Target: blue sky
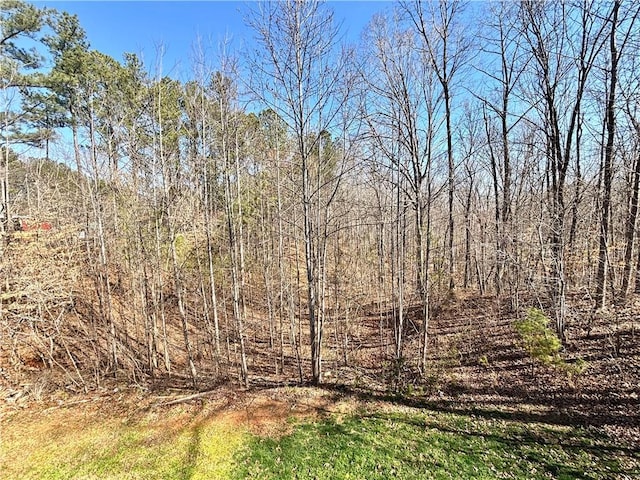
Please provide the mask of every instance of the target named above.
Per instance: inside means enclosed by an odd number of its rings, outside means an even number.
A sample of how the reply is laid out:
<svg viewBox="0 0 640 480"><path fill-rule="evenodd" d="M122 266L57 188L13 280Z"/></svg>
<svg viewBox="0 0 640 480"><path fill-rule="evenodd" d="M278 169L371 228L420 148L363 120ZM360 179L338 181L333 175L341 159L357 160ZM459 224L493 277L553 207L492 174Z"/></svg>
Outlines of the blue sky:
<svg viewBox="0 0 640 480"><path fill-rule="evenodd" d="M204 45L216 49L218 44L226 37L231 37L235 49L241 48L244 42L251 42L252 31L244 25L244 16L251 2L239 1L32 1L38 6L47 6L78 15L81 25L86 31L91 47L122 61L123 52L132 52L140 55L149 69L156 63L158 45L163 45L165 52L163 59L163 70L173 76L179 77L190 69L190 59L194 51L193 47L199 35ZM342 21L347 40L357 41L361 32L374 13L389 7L392 3L385 1L334 1L328 2L335 12L336 20Z"/></svg>

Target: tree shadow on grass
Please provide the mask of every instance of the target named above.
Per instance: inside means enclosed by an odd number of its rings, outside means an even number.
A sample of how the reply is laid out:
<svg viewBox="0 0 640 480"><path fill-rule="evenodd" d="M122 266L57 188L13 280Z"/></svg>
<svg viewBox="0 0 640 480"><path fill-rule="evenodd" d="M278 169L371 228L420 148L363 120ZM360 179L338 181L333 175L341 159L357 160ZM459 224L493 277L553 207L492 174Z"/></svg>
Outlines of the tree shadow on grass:
<svg viewBox="0 0 640 480"><path fill-rule="evenodd" d="M198 458L201 451L201 438L202 422L198 421L190 430L190 436L185 455L184 465L179 480L189 480L195 475L197 467Z"/></svg>
<svg viewBox="0 0 640 480"><path fill-rule="evenodd" d="M249 454L250 459L247 463L259 475L251 478L291 478L295 472L297 478L342 478L347 474L357 478L421 478L516 478L539 479L545 478L598 479L629 478L639 473L640 460L625 449L605 448L581 432L571 429L547 428L543 425L511 424L449 414L389 413L378 411L340 417L330 416L316 423L299 425L291 435L280 439L256 439Z"/></svg>
<svg viewBox="0 0 640 480"><path fill-rule="evenodd" d="M630 414L624 421L612 415L595 422L592 416L587 414L581 415L572 412L568 414L557 411L536 412L532 411L520 411L513 409L519 404L515 403L508 409L504 408L504 403L497 402L495 407L479 406L462 401L442 400L441 401L418 396L410 396L360 389L345 385L335 384L331 385L325 384L321 388L345 396L368 402L384 402L446 414L452 414L489 420L499 420L529 424L544 424L552 426L558 426L569 427L573 429L580 428L583 435L591 435L593 441L597 442L596 446L580 445L589 448L622 452L638 456L638 450L632 447L614 443L613 440L605 441L602 433L597 431L590 434L588 428L595 425L610 424L615 425L624 422L638 422L638 416Z"/></svg>
<svg viewBox="0 0 640 480"><path fill-rule="evenodd" d="M470 398L449 398L438 400L432 397L412 396L370 390L337 383L335 384L324 384L320 387L325 390L356 398L365 401L382 401L417 408L427 409L447 413L455 413L530 423L536 422L575 427L583 427L612 425L640 427L640 402L634 398L626 398L608 399L606 404L596 401L590 402L587 398L578 399L565 392L559 392L551 398L533 395L521 388L500 387L491 389L491 394L498 395L499 399L491 399L490 394L486 399L478 400L489 393L484 389L476 389L464 387L457 387L456 394L468 394ZM608 405L624 410L624 414L605 412ZM530 411L524 407L533 405L544 407L547 411ZM487 407L493 403L495 408Z"/></svg>

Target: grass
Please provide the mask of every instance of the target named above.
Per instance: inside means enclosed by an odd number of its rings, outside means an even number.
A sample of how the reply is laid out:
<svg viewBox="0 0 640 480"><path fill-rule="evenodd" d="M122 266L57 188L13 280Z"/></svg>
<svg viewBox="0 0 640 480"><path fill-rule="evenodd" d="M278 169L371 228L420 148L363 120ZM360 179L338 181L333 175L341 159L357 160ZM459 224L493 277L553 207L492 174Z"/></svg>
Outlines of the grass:
<svg viewBox="0 0 640 480"><path fill-rule="evenodd" d="M203 479L228 478L231 474L233 456L247 436L244 430L221 418L214 419L202 412L193 412L175 408L161 413L148 413L133 419L118 414L106 415L102 412L88 412L77 409L66 409L33 417L26 420L17 415L2 424L2 433L0 439L0 476L4 479Z"/></svg>
<svg viewBox="0 0 640 480"><path fill-rule="evenodd" d="M235 478L276 479L386 479L390 478L413 479L612 479L637 478L640 474L640 458L637 454L591 435L589 431L576 428L478 418L465 415L426 412L409 414L387 413L360 414L344 418L334 417L313 423L299 424L291 435L279 439L252 438L238 462Z"/></svg>
<svg viewBox="0 0 640 480"><path fill-rule="evenodd" d="M15 412L0 422L0 476L4 479L381 479L495 479L499 478L532 479L611 479L640 478L640 455L590 430L544 423L516 421L508 418L438 412L429 410L385 408L312 420L291 420L286 435L274 437L249 434L250 426L238 417L218 411L213 407L187 405L143 410L117 409L111 401L95 406L86 405L40 411Z"/></svg>

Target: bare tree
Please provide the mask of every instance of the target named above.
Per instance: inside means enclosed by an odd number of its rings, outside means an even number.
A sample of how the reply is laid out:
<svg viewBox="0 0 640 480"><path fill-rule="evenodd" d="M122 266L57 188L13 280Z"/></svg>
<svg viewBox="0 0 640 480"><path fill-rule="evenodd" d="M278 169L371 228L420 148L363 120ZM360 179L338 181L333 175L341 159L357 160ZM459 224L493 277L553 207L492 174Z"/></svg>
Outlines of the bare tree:
<svg viewBox="0 0 640 480"><path fill-rule="evenodd" d="M636 8L632 9L628 18L620 18L621 1L615 0L607 20L610 25L609 36L609 53L607 73L608 80L605 113L606 144L604 148L604 155L602 169L602 197L600 207L600 227L598 265L596 277L595 309L602 309L606 308L606 289L608 278L608 263L609 233L611 218L612 184L613 178L613 166L616 130L616 113L618 78L618 67L624 48L631 33L640 10ZM627 30L622 32L623 38L618 39L620 25L621 21L625 21Z"/></svg>
<svg viewBox="0 0 640 480"><path fill-rule="evenodd" d="M469 55L471 45L460 22L465 6L464 2L457 0L440 0L426 4L418 0L413 2L401 2L402 7L409 16L417 31L422 41L421 47L436 76L441 88L444 105L446 136L448 213L447 242L449 285L450 293L455 289L455 237L454 206L455 184L455 165L453 141L454 137L453 126L453 109L452 102L455 82Z"/></svg>
<svg viewBox="0 0 640 480"><path fill-rule="evenodd" d="M510 247L513 233L511 227L512 205L514 189L514 168L511 148L513 131L526 117L526 112L519 111L512 105L517 102L517 90L521 76L527 67L531 57L523 54L517 31L517 25L515 18L516 6L510 2L499 2L490 4L486 37L482 48L483 58L487 65L477 66L478 70L486 77L490 86L488 92L481 94L482 98L487 148L490 162L490 173L493 181L496 259L494 279L495 287L498 296L502 293L503 285L512 285L511 272L504 272L511 254Z"/></svg>
<svg viewBox="0 0 640 480"><path fill-rule="evenodd" d="M217 152L222 160L222 173L224 180L224 200L231 266L231 285L233 314L240 347L240 377L245 386L249 386L248 371L245 344L245 329L246 317L244 240L243 225L243 200L240 186L241 182L239 142L240 113L235 105L237 100L236 87L232 77L235 70L233 62L226 59L223 62L224 71L214 75L213 82L214 97L217 106L219 134Z"/></svg>
<svg viewBox="0 0 640 480"><path fill-rule="evenodd" d="M333 14L322 2L312 1L287 0L282 2L262 2L252 13L249 23L257 35L259 54L250 62L254 76L251 80L251 88L261 102L278 113L288 126L296 145L295 153L299 168L299 197L302 207L302 213L307 295L307 312L309 317L312 373L312 382L321 382L322 346L324 310L324 297L327 213L331 205L340 179L340 169L329 169L323 164L322 139L339 118L337 114L345 103L344 75L346 71L346 63L336 50L340 32L333 20Z"/></svg>
<svg viewBox="0 0 640 480"><path fill-rule="evenodd" d="M551 281L549 287L555 308L556 328L559 336L564 339L566 312L567 279L566 264L566 183L576 143L579 120L586 88L594 66L604 44L604 23L586 0L576 7L563 3L549 4L535 0L527 0L520 3L519 20L523 46L534 57L531 64L532 76L527 78L536 86L533 101L539 113L544 138L550 212ZM573 48L573 56L565 55L565 48ZM577 36L579 42L568 42L569 36ZM572 22L576 15L580 16L581 22Z"/></svg>
<svg viewBox="0 0 640 480"><path fill-rule="evenodd" d="M417 43L418 39L412 30L407 28L395 13L388 17L376 16L369 27L368 43L371 47L369 67L362 74L366 91L364 110L368 127L367 137L380 153L381 168L389 170L395 192L394 223L395 239L391 246L393 252L394 304L395 360L400 363L403 359L403 344L405 308L405 267L408 256L405 250L408 239L406 216L409 208L412 212L415 258L415 291L419 296L422 309L422 325L420 367L424 367L426 361L429 318L429 283L431 203L433 199L432 184L432 173L434 154L434 145L438 124L437 115L441 97L436 91L437 76L430 62L421 53Z"/></svg>

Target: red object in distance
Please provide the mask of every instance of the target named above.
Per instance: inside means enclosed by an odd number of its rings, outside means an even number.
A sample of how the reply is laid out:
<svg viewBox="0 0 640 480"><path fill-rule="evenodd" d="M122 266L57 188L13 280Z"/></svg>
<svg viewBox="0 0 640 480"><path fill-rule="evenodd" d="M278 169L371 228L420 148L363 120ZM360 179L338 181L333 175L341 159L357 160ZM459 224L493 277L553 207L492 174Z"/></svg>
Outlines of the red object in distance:
<svg viewBox="0 0 640 480"><path fill-rule="evenodd" d="M25 220L21 220L20 229L22 231L27 231L40 230L47 231L52 229L52 225L48 222L44 222L32 224L28 224Z"/></svg>

